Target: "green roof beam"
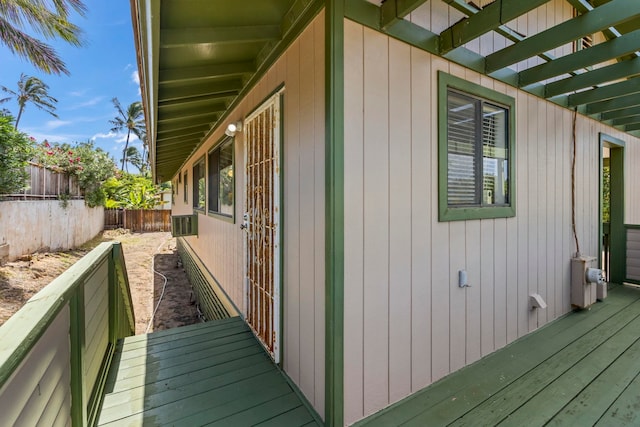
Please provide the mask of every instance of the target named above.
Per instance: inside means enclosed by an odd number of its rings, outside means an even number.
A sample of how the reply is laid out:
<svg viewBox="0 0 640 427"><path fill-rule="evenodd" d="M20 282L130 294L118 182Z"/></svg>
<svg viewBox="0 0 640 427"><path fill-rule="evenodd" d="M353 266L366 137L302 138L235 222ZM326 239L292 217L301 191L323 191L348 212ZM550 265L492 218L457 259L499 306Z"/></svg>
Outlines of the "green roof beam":
<svg viewBox="0 0 640 427"><path fill-rule="evenodd" d="M237 95L242 87L242 83L241 79L232 79L234 80L208 82L193 84L183 87L172 87L160 88L158 97L164 101L169 100L182 99L202 96L204 95L223 94L226 96L233 94Z"/></svg>
<svg viewBox="0 0 640 427"><path fill-rule="evenodd" d="M620 82L573 94L568 97L568 106L570 107L582 105L605 100L622 96L629 94L640 92L640 79L636 78L631 79Z"/></svg>
<svg viewBox="0 0 640 427"><path fill-rule="evenodd" d="M640 58L624 61L600 68L572 77L568 77L545 85L545 98L549 98L585 88L599 85L606 82L634 76L640 74Z"/></svg>
<svg viewBox="0 0 640 427"><path fill-rule="evenodd" d="M617 110L625 108L637 106L640 99L637 94L632 94L630 95L622 96L620 97L588 104L586 109L586 113L590 115L593 114L603 113L609 111Z"/></svg>
<svg viewBox="0 0 640 427"><path fill-rule="evenodd" d="M158 103L158 110L160 111L165 108L181 107L198 103L202 103L211 102L217 100L223 100L228 103L237 95L237 92L233 94L226 93L222 93L212 94L197 96L186 98L181 98L163 101Z"/></svg>
<svg viewBox="0 0 640 427"><path fill-rule="evenodd" d="M208 131L210 127L209 125L199 125L197 126L186 127L178 129L174 129L167 131L162 131L158 132L157 136L157 140L159 141L175 137L182 136L186 134L194 134L202 132L203 133Z"/></svg>
<svg viewBox="0 0 640 427"><path fill-rule="evenodd" d="M210 45L230 43L251 42L263 42L280 39L281 35L280 25L263 25L261 26L233 26L213 28L192 28L170 29L161 30L160 38L161 42L160 48L164 49L169 48L182 48L197 45Z"/></svg>
<svg viewBox="0 0 640 427"><path fill-rule="evenodd" d="M207 125L208 124L214 123L219 115L218 113L209 112L209 113L193 116L189 116L181 117L183 116L169 118L169 119L158 120L159 126L168 127L172 127L173 125L184 126L184 127L189 126Z"/></svg>
<svg viewBox="0 0 640 427"><path fill-rule="evenodd" d="M509 22L548 2L550 0L514 0L510 1L498 0L484 8L474 15L463 19L440 33L440 54L444 54L464 44L500 27L504 23ZM450 4L453 0L444 0L444 2Z"/></svg>
<svg viewBox="0 0 640 427"><path fill-rule="evenodd" d="M426 2L428 0L386 0L381 6L381 29L386 30L397 23L401 21L414 10Z"/></svg>
<svg viewBox="0 0 640 427"><path fill-rule="evenodd" d="M640 45L640 29L620 37L562 57L550 62L538 65L522 71L519 74L519 83L520 87L524 87L534 83L564 74L626 55L635 51ZM638 5L640 9L640 1Z"/></svg>
<svg viewBox="0 0 640 427"><path fill-rule="evenodd" d="M640 123L638 123L634 124L625 126L625 131L636 131L640 130Z"/></svg>
<svg viewBox="0 0 640 427"><path fill-rule="evenodd" d="M171 118L170 116L192 116L206 114L213 112L224 111L228 104L224 102L215 102L213 103L208 103L192 104L192 106L180 108L178 107L167 107L159 109L158 119L161 121L164 119Z"/></svg>
<svg viewBox="0 0 640 427"><path fill-rule="evenodd" d="M636 115L640 115L640 106L636 107L631 107L602 113L600 119L604 121L609 120L613 120Z"/></svg>
<svg viewBox="0 0 640 427"><path fill-rule="evenodd" d="M518 43L486 56L486 73L488 74L557 47L574 41L585 36L605 29L618 23L632 19L640 15L640 2L636 0L612 0L611 2L596 8L577 17L562 23L540 33L533 35Z"/></svg>
<svg viewBox="0 0 640 427"><path fill-rule="evenodd" d="M640 115L632 115L634 116L630 116L613 120L612 123L613 126L619 126L640 123Z"/></svg>
<svg viewBox="0 0 640 427"><path fill-rule="evenodd" d="M223 64L186 68L160 70L160 84L163 85L188 81L215 78L254 73L256 71L256 67L253 61L247 61L245 62L229 63Z"/></svg>

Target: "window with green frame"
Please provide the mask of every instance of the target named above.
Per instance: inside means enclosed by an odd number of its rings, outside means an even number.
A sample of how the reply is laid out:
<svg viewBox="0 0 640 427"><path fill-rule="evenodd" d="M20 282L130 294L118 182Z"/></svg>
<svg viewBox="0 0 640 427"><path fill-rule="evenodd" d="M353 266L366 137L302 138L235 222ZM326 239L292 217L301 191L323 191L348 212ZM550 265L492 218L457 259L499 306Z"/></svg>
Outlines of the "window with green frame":
<svg viewBox="0 0 640 427"><path fill-rule="evenodd" d="M205 210L205 193L206 189L205 172L205 164L204 157L203 157L194 164L192 173L193 179L193 208L199 210Z"/></svg>
<svg viewBox="0 0 640 427"><path fill-rule="evenodd" d="M234 146L232 138L227 138L208 153L208 165L209 169L208 174L209 179L208 212L229 217L233 217L234 213Z"/></svg>
<svg viewBox="0 0 640 427"><path fill-rule="evenodd" d="M439 221L445 221L509 217L515 216L514 153L515 100L511 97L439 71Z"/></svg>
<svg viewBox="0 0 640 427"><path fill-rule="evenodd" d="M186 205L188 202L188 172L186 171L184 172L183 181L183 200Z"/></svg>

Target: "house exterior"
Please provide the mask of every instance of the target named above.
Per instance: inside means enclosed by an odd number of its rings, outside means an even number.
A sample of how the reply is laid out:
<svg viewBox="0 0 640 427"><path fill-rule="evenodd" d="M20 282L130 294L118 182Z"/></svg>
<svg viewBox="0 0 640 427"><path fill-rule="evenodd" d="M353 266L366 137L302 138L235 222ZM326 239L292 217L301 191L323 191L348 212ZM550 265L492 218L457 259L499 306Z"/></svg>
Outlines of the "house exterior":
<svg viewBox="0 0 640 427"><path fill-rule="evenodd" d="M640 84L634 77L640 73L640 4L634 0L559 0L466 2L462 0L246 0L236 4L220 0L131 0L154 177L159 181L171 180L175 189L171 214L198 223L178 239L182 252L198 266L200 279L228 311L243 316L268 351L328 425L351 425L572 311L570 261L576 254L601 257L602 225L602 164L611 167L611 264L608 271L611 282L640 281L640 197L635 187L640 179ZM537 293L547 308L532 308L530 297Z"/></svg>

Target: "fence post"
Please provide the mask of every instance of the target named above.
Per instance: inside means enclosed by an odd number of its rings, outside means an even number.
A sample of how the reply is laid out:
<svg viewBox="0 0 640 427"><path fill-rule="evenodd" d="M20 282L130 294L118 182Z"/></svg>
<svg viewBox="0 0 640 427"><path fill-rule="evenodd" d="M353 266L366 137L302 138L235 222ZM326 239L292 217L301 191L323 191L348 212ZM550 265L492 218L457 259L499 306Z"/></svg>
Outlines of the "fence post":
<svg viewBox="0 0 640 427"><path fill-rule="evenodd" d="M84 293L84 285L81 285L76 288L76 292L70 301L70 335L71 357L71 405L72 425L75 427L83 427L87 425L87 395L84 371L85 338L85 316Z"/></svg>

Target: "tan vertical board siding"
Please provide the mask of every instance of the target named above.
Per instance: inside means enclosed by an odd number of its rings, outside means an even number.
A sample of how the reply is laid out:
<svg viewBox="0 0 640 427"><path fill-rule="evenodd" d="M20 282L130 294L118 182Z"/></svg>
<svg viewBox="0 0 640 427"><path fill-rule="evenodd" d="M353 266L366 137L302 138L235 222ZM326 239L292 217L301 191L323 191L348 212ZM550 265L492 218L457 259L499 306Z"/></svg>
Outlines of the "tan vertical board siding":
<svg viewBox="0 0 640 427"><path fill-rule="evenodd" d="M243 119L280 86L284 84L283 101L283 152L282 175L284 179L283 207L284 212L283 271L283 366L285 371L300 388L319 414L324 414L324 366L325 362L324 337L324 124L324 20L322 11L267 72L264 76L205 143L188 160L180 172L188 171L190 194L193 189L192 165L224 138L224 131L229 122ZM235 138L235 222L211 215L199 214L199 235L186 237L189 244L240 311L245 312L244 283L244 232L239 228L245 208L245 168L244 163L245 149L244 132L238 132ZM181 182L173 214L189 214L193 212L190 195L188 204L183 203L183 184Z"/></svg>
<svg viewBox="0 0 640 427"><path fill-rule="evenodd" d="M85 288L85 340L86 344L85 349L85 376L87 380L87 390L92 390L98 375L102 361L104 357L108 342L108 334L109 330L108 321L108 265L106 257L100 265L90 277L86 279L84 286Z"/></svg>
<svg viewBox="0 0 640 427"><path fill-rule="evenodd" d="M626 274L627 278L636 281L640 281L640 229L628 229L627 232L626 269L627 273Z"/></svg>
<svg viewBox="0 0 640 427"><path fill-rule="evenodd" d="M70 385L69 314L69 309L67 304L61 311L43 335L0 390L0 410L1 424L9 426L38 426L71 425L70 415L71 411L70 400L71 391Z"/></svg>
<svg viewBox="0 0 640 427"><path fill-rule="evenodd" d="M432 159L432 150L425 135L431 135L432 127L426 118L436 113L434 102L423 102L430 93L431 85L430 73L431 57L423 54L417 48L411 48L411 133L410 137L411 149L411 230L411 302L411 325L421 325L421 328L411 328L411 391L415 392L431 382L431 316L430 312L431 300L430 278L431 270L431 223L423 219L430 217L433 197L430 182Z"/></svg>
<svg viewBox="0 0 640 427"><path fill-rule="evenodd" d="M344 172L344 239L345 267L344 306L344 324L349 326L344 328L344 350L345 354L344 363L344 399L345 421L355 421L363 416L364 394L364 353L363 349L364 335L364 228L362 219L364 215L364 165L363 161L364 143L364 118L362 112L364 108L363 61L364 27L346 20L344 30L345 48L344 57L355 59L345 61L344 100L345 127L344 146L345 167Z"/></svg>
<svg viewBox="0 0 640 427"><path fill-rule="evenodd" d="M388 294L389 314L389 392L391 400L397 400L411 393L411 352L405 350L411 348L411 251L412 247L411 224L411 209L406 208L411 205L411 168L406 166L411 164L411 86L411 47L392 38L389 42L389 223L389 281L395 291Z"/></svg>
<svg viewBox="0 0 640 427"><path fill-rule="evenodd" d="M571 229L571 172L572 112L416 49L407 50L398 42L347 20L345 44L345 422L352 423L421 388L569 312L569 262L575 251ZM438 69L516 98L516 216L512 218L445 222L438 222L437 106ZM626 158L638 155L639 140L580 115L577 124L577 230L583 255L598 255L598 133L603 132L627 142ZM549 306L545 311L529 309L529 293L541 294ZM472 288L458 288L458 271L466 269ZM630 206L636 206L638 196L629 191ZM427 20L422 7L413 15ZM627 171L627 183L635 172Z"/></svg>
<svg viewBox="0 0 640 427"><path fill-rule="evenodd" d="M365 412L373 411L389 399L389 210L389 62L389 38L370 29L365 29L363 42L364 80L364 168L364 268L364 404Z"/></svg>

